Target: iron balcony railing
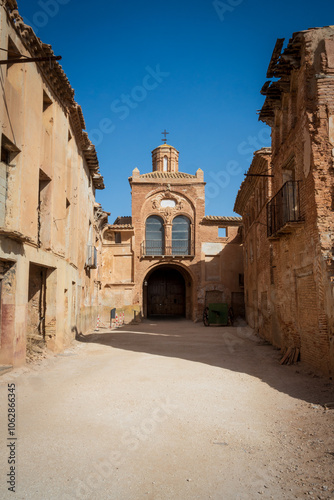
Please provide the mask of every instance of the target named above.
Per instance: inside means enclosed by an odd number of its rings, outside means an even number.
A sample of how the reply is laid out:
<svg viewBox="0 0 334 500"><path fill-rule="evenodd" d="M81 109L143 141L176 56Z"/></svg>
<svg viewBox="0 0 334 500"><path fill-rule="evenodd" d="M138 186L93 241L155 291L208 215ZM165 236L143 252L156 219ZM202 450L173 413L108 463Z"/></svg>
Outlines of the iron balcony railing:
<svg viewBox="0 0 334 500"><path fill-rule="evenodd" d="M147 240L142 243L141 248L141 252L142 256L165 256L169 255L172 256L194 256L194 246L192 242L188 240L165 240L165 242L154 240Z"/></svg>
<svg viewBox="0 0 334 500"><path fill-rule="evenodd" d="M164 247L164 243L160 240L147 240L141 243L141 250L142 256L159 256L164 255L165 252Z"/></svg>
<svg viewBox="0 0 334 500"><path fill-rule="evenodd" d="M268 237L274 236L281 231L284 232L284 227L291 223L294 223L302 221L300 210L300 195L299 191L300 189L299 185L300 181L287 181L273 198L267 203L267 233Z"/></svg>
<svg viewBox="0 0 334 500"><path fill-rule="evenodd" d="M185 239L183 240L177 240L167 241L166 244L167 255L184 256L189 255L193 255L194 253L192 248L191 241Z"/></svg>

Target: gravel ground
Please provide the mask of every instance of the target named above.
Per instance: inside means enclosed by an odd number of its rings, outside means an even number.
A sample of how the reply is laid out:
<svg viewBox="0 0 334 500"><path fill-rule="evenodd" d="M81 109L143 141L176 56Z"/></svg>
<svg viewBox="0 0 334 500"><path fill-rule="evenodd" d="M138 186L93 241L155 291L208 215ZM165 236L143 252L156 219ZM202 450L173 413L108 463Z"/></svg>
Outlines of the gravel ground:
<svg viewBox="0 0 334 500"><path fill-rule="evenodd" d="M303 365L283 366L279 364L280 352L263 342L247 327L210 328L184 320L146 321L138 325L126 326L112 332L106 329L84 336L67 351L5 374L0 379L0 419L1 423L0 476L0 499L52 499L173 500L286 499L305 498L334 499L333 467L334 463L334 410L325 410L324 403L334 402L333 381L311 375ZM8 440L7 419L8 384L15 384L16 404L16 440ZM10 468L8 462L11 446L15 448L15 493L8 490L7 478Z"/></svg>

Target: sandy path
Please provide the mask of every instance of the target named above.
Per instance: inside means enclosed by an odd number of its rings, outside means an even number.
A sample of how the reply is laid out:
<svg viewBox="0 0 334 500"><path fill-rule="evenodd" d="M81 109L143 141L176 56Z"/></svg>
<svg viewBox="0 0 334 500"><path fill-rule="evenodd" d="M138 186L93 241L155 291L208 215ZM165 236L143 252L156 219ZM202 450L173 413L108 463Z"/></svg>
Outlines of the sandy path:
<svg viewBox="0 0 334 500"><path fill-rule="evenodd" d="M334 498L333 466L334 462L334 410L325 411L321 405L334 399L332 382L309 374L301 366L279 366L280 353L270 346L264 345L246 328L209 328L185 320L161 322L146 321L141 324L109 332L105 330L87 336L63 354L6 374L0 378L1 438L0 499L107 499L118 500L253 499ZM7 490L6 475L9 470L6 419L7 383L15 383L17 397L16 494Z"/></svg>

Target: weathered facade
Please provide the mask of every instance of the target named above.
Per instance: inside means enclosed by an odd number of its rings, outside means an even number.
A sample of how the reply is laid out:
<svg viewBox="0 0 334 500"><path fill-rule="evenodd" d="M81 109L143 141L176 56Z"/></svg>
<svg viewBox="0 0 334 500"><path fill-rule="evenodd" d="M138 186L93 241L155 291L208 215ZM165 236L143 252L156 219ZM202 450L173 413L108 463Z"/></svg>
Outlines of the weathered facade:
<svg viewBox="0 0 334 500"><path fill-rule="evenodd" d="M106 226L103 233L103 254L101 307L106 322L111 308L116 307L120 313L124 310L127 322L137 316L179 315L195 320L201 318L206 303L225 302L233 306L236 314L243 314L243 271L241 237L240 233L241 217L205 217L205 186L203 170L199 169L195 175L179 172L178 150L171 146L164 143L152 152L153 172L142 174L135 167L129 180L132 192L132 217L118 217L113 225Z"/></svg>
<svg viewBox="0 0 334 500"><path fill-rule="evenodd" d="M96 248L102 219L106 222L107 215L95 201L95 190L104 188L95 149L84 130L85 124L81 109L74 99L74 92L58 62L48 60L27 63L13 62L0 66L0 74L2 90L0 113L1 137L0 190L0 284L1 288L0 309L0 364L19 365L25 361L27 353L40 351L45 345L57 351L70 343L76 332L92 328L96 323L99 280L97 275ZM42 43L20 17L14 0L0 2L1 47L6 49L1 58L47 58L54 55L50 46Z"/></svg>
<svg viewBox="0 0 334 500"><path fill-rule="evenodd" d="M333 196L334 166L334 26L295 33L282 53L283 39L278 40L268 69L267 78L274 78L278 80L265 84L261 92L266 96L259 118L272 128L272 148L256 152L248 176L242 185L236 200L235 211L243 216L244 226L244 250L246 313L249 324L259 330L262 336L284 349L293 348L308 365L327 374L334 374L334 313L333 300L334 256L333 252L334 238Z"/></svg>

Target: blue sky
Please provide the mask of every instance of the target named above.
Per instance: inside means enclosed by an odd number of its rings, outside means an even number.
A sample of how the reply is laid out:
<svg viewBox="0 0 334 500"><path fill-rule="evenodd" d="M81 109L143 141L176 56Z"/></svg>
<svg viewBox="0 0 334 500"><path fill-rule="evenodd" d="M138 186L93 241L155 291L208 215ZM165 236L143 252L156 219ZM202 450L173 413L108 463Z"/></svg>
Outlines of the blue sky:
<svg viewBox="0 0 334 500"><path fill-rule="evenodd" d="M93 2L86 0L18 0L20 13L35 30L44 43L51 44L56 54L63 57L61 63L75 91L75 98L83 109L87 130L97 149L101 172L105 180L106 190L97 192L97 200L111 215L108 221L113 222L117 215L131 215L131 198L128 178L136 166L142 174L151 171L151 151L161 143L163 129L169 131L168 142L180 151L179 170L193 174L199 167L204 170L206 185L206 215L232 215L235 197L256 149L270 145L270 129L258 120L257 111L261 108L264 99L260 94L276 39L286 37L286 43L294 31L334 24L334 4L326 0L310 1L218 0L158 0Z"/></svg>

